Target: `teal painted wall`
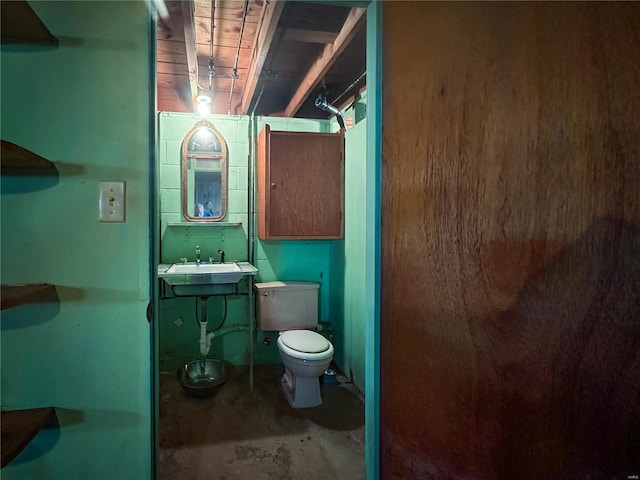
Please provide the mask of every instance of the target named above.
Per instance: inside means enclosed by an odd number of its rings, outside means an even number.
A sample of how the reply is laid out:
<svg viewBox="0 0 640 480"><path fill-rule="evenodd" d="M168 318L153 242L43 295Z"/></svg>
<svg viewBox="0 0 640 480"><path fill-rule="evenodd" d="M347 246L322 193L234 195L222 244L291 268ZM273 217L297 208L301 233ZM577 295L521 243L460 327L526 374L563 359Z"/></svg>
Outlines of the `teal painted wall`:
<svg viewBox="0 0 640 480"><path fill-rule="evenodd" d="M22 306L2 311L1 336L1 401L3 410L55 405L61 428L42 431L12 463L2 470L2 479L150 479L152 469L150 327L145 314L149 298L149 144L150 80L149 67L148 12L144 2L31 2L33 8L60 42L60 48L51 51L3 50L1 58L2 138L19 144L55 162L61 175L58 183L45 189L21 194L37 184L37 180L3 177L1 204L1 259L3 284L48 282L58 286L59 302ZM126 181L126 223L99 223L98 218L99 181Z"/></svg>
<svg viewBox="0 0 640 480"><path fill-rule="evenodd" d="M166 227L169 222L181 222L186 223L181 213L180 178L180 166L181 144L187 134L201 118L197 115L174 113L159 113L159 175L161 226L161 249L160 262L171 263L184 256L188 257L192 262L195 258L195 247L200 244L203 258L213 256L218 260L217 249L224 249L228 260L247 260L248 210L249 127L249 117L216 115L207 117L224 138L228 149L228 201L227 214L223 222L242 222L242 227L208 227L204 226L182 227Z"/></svg>
<svg viewBox="0 0 640 480"><path fill-rule="evenodd" d="M345 236L342 263L344 281L340 295L343 300L342 306L343 318L343 331L339 333L337 342L341 342L342 357L337 359L347 375L351 376L355 385L364 392L365 359L366 307L366 273L365 269L367 248L366 239L366 225L372 220L367 217L365 198L366 198L366 178L364 174L367 168L366 141L367 129L366 112L366 94L358 102L344 112L345 118L352 118L353 126L346 131L345 148Z"/></svg>
<svg viewBox="0 0 640 480"><path fill-rule="evenodd" d="M267 122L273 130L323 132L336 131L331 121L260 117L254 120L246 116L234 117L213 114L207 118L220 132L226 140L229 154L229 201L226 221L243 222L241 227L193 226L165 226L169 222L181 222L180 203L180 146L183 138L200 118L198 115L161 113L159 117L159 171L160 205L162 223L161 262L172 263L183 257L194 258L195 246L199 245L205 258L222 247L225 251L229 260L248 260L249 221L256 222L255 208L248 205L249 173L254 171L252 141ZM336 255L336 249L341 252L343 241L260 241L256 237L254 263L259 271L255 281L289 280L312 281L321 283L319 320L331 322L337 332L343 332L343 254ZM199 357L199 329L195 319L195 300L188 298L160 300L159 349L161 370L173 370L188 360ZM240 331L215 339L209 356L222 358L235 364L248 364L250 347L248 334ZM257 363L276 363L280 362L273 332L257 331L254 359ZM228 296L225 325L245 324L249 322L249 299L245 296ZM210 298L209 303L209 330L220 323L224 310L223 298ZM337 361L342 361L349 356L344 338L335 337ZM239 291L247 294L248 285L242 284ZM175 325L178 317L184 322L181 326ZM267 336L273 340L267 345L263 341ZM364 140L355 136L356 141Z"/></svg>
<svg viewBox="0 0 640 480"><path fill-rule="evenodd" d="M378 480L380 476L380 405L381 401L380 382L380 329L381 239L382 145L382 37L382 2L371 2L367 8L367 50L366 69L368 73L367 84L368 93L367 102L366 167L364 171L366 193L364 199L367 220L365 232L366 257L364 265L365 277L365 362L367 366L365 373L365 470L367 480Z"/></svg>
<svg viewBox="0 0 640 480"><path fill-rule="evenodd" d="M249 116L211 115L207 117L224 138L228 148L228 166L227 213L223 222L240 222L242 226L210 226L200 225L184 226L185 222L181 212L180 172L181 145L185 136L202 117L194 114L159 113L159 173L158 182L160 195L161 229L160 262L173 263L186 256L190 261L195 260L195 248L200 245L202 258L214 257L219 262L218 248L225 251L227 261L247 261L249 225L248 184L250 143ZM159 314L159 361L161 371L172 370L189 360L200 357L198 340L201 333L195 317L195 298L160 299ZM209 357L223 358L233 364L247 364L249 360L249 338L246 332L238 332L214 339ZM246 296L227 296L225 326L249 323L249 300ZM224 297L215 297L208 300L208 312L209 330L214 330L222 321L224 314ZM241 281L240 292L247 294L247 281ZM168 223L182 223L182 226L167 226ZM178 318L182 319L182 325L175 324Z"/></svg>

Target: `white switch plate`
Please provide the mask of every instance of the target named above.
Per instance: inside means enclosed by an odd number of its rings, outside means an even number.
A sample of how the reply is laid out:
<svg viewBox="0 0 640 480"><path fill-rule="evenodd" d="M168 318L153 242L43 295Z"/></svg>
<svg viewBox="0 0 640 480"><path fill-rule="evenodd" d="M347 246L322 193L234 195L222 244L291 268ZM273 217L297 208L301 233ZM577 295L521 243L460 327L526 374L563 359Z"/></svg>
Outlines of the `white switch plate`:
<svg viewBox="0 0 640 480"><path fill-rule="evenodd" d="M99 220L102 222L125 222L125 182L100 182L99 201Z"/></svg>

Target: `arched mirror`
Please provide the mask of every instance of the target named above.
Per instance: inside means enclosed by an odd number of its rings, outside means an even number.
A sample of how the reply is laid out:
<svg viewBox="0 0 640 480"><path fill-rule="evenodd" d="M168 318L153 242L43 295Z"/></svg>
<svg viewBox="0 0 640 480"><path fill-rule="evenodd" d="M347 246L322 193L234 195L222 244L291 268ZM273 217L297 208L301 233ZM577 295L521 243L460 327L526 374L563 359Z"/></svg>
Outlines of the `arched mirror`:
<svg viewBox="0 0 640 480"><path fill-rule="evenodd" d="M206 120L202 120L187 134L182 143L181 156L181 178L182 212L185 219L192 222L214 222L222 220L226 214L227 168L227 151L226 144L223 138L213 125Z"/></svg>

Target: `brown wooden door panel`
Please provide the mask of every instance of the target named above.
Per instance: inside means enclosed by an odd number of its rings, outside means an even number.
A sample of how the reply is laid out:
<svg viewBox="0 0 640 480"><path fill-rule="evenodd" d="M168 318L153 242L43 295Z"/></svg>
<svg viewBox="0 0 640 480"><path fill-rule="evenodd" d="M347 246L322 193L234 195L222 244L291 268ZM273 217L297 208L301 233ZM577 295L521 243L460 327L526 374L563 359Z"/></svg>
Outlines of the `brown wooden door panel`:
<svg viewBox="0 0 640 480"><path fill-rule="evenodd" d="M542 479L631 478L640 474L640 234L640 2L383 2L383 33L381 307L381 479Z"/></svg>

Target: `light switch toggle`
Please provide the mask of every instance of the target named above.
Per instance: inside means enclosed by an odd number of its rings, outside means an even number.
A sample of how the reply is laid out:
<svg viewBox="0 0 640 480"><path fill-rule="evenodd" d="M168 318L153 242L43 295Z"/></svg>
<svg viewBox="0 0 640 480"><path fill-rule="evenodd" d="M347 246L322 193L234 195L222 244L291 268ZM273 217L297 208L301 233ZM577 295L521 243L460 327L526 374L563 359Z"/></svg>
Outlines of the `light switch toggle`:
<svg viewBox="0 0 640 480"><path fill-rule="evenodd" d="M99 220L102 222L125 222L125 182L100 182L99 201Z"/></svg>

